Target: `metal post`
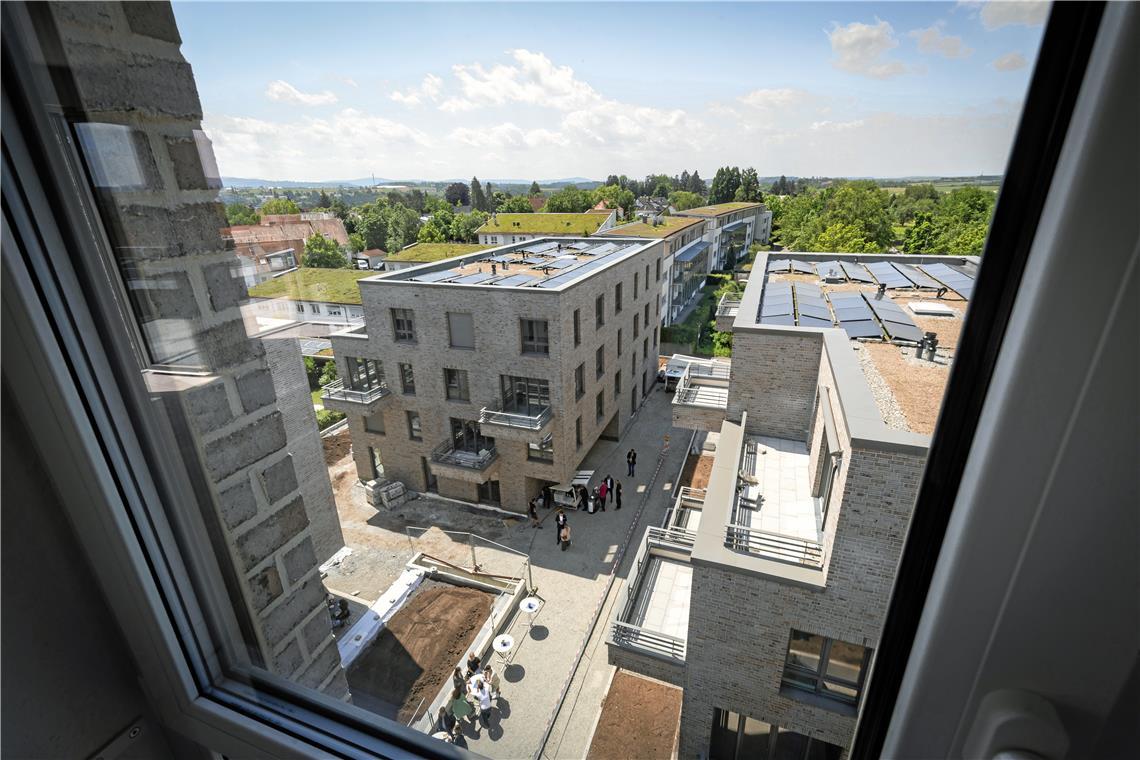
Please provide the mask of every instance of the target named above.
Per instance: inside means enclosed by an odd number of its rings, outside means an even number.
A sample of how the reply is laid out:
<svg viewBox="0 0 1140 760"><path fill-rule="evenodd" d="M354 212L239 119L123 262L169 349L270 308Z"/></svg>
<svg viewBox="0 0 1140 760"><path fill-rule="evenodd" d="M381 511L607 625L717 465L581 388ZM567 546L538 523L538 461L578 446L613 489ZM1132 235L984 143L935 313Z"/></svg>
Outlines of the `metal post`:
<svg viewBox="0 0 1140 760"><path fill-rule="evenodd" d="M468 538L471 551L472 565L472 570L477 572L478 568L478 564L476 560L476 557L474 541L474 535L468 532Z"/></svg>

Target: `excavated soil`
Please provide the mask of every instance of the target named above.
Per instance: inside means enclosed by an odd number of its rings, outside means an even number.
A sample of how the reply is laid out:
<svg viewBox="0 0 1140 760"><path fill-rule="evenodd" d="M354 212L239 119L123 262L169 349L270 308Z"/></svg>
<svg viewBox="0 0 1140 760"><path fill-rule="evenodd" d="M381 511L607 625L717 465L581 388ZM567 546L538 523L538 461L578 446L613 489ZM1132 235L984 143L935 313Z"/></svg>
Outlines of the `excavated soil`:
<svg viewBox="0 0 1140 760"><path fill-rule="evenodd" d="M325 462L326 466L330 466L349 455L351 450L351 438L347 428L337 434L322 438Z"/></svg>
<svg viewBox="0 0 1140 760"><path fill-rule="evenodd" d="M707 487L715 457L711 455L696 455L688 454L680 479L680 485L695 488L703 488Z"/></svg>
<svg viewBox="0 0 1140 760"><path fill-rule="evenodd" d="M378 700L395 709L390 716L406 725L422 702L429 703L450 680L453 670L490 614L493 596L478 590L432 581L424 581L412 596L391 619L374 642L355 660L346 673L353 693L362 692L371 700Z"/></svg>
<svg viewBox="0 0 1140 760"><path fill-rule="evenodd" d="M591 760L668 760L672 757L675 738L678 730L682 693L680 689L619 670L615 675L601 708L601 713L587 757Z"/></svg>

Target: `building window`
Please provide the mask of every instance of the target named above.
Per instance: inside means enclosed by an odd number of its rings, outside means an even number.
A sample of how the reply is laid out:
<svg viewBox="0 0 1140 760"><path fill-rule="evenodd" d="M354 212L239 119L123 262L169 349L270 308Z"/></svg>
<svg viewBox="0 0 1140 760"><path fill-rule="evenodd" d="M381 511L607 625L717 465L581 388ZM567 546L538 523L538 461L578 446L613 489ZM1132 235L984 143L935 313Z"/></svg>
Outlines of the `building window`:
<svg viewBox="0 0 1140 760"><path fill-rule="evenodd" d="M614 398L616 402L621 391L621 372L619 371L615 373L614 382Z"/></svg>
<svg viewBox="0 0 1140 760"><path fill-rule="evenodd" d="M633 338L635 339L639 337L640 329L640 315L635 313L633 323Z"/></svg>
<svg viewBox="0 0 1140 760"><path fill-rule="evenodd" d="M644 280L646 285L646 289L649 290L650 268L646 263L644 273Z"/></svg>
<svg viewBox="0 0 1140 760"><path fill-rule="evenodd" d="M646 303L644 306L644 314L643 318L646 329L648 329L650 322L650 304Z"/></svg>
<svg viewBox="0 0 1140 760"><path fill-rule="evenodd" d="M622 353L623 347L623 335L622 330L620 327L617 332L616 353L619 357Z"/></svg>
<svg viewBox="0 0 1140 760"><path fill-rule="evenodd" d="M406 411L409 438L414 441L418 441L422 440L422 432L420 416L417 411Z"/></svg>
<svg viewBox="0 0 1140 760"><path fill-rule="evenodd" d="M320 314L321 310L319 304L314 303L310 305L310 309L312 313L316 314Z"/></svg>
<svg viewBox="0 0 1140 760"><path fill-rule="evenodd" d="M597 296L595 304L595 325L596 329L600 329L604 324L604 294Z"/></svg>
<svg viewBox="0 0 1140 760"><path fill-rule="evenodd" d="M537 416L550 407L549 381L545 379L514 376L500 375L502 407L503 411L527 416Z"/></svg>
<svg viewBox="0 0 1140 760"><path fill-rule="evenodd" d="M580 309L575 309L573 313L573 343L575 347L579 346L581 342L580 321Z"/></svg>
<svg viewBox="0 0 1140 760"><path fill-rule="evenodd" d="M468 381L468 374L466 370L448 368L443 369L446 392L446 399L454 401L470 401Z"/></svg>
<svg viewBox="0 0 1140 760"><path fill-rule="evenodd" d="M305 305L302 303L296 303L296 308L299 313L304 313L305 311Z"/></svg>
<svg viewBox="0 0 1140 760"><path fill-rule="evenodd" d="M411 342L415 340L414 322L412 309L393 308L391 311L394 333L394 340L401 342Z"/></svg>
<svg viewBox="0 0 1140 760"><path fill-rule="evenodd" d="M549 343L548 324L546 320L520 319L522 353L549 355Z"/></svg>
<svg viewBox="0 0 1140 760"><path fill-rule="evenodd" d="M636 302L639 291L639 273L634 272L633 289L633 297Z"/></svg>
<svg viewBox="0 0 1140 760"><path fill-rule="evenodd" d="M363 418L364 428L366 432L375 434L384 435L385 431L383 416L380 412L372 415L365 415Z"/></svg>
<svg viewBox="0 0 1140 760"><path fill-rule="evenodd" d="M649 341L648 336L643 340L643 359L648 359L648 349Z"/></svg>
<svg viewBox="0 0 1140 760"><path fill-rule="evenodd" d="M330 305L327 308L327 314L330 316L342 316L342 310L340 306Z"/></svg>
<svg viewBox="0 0 1140 760"><path fill-rule="evenodd" d="M581 417L578 417L575 422L575 435L576 449L580 449L583 443L582 436L582 422Z"/></svg>
<svg viewBox="0 0 1140 760"><path fill-rule="evenodd" d="M843 748L742 715L717 708L714 712L708 755L709 760L840 760Z"/></svg>
<svg viewBox="0 0 1140 760"><path fill-rule="evenodd" d="M598 347L596 350L595 362L596 366L596 378L600 378L604 373L605 369L604 364L604 345Z"/></svg>
<svg viewBox="0 0 1140 760"><path fill-rule="evenodd" d="M584 394L584 362L583 364L579 364L575 370L574 380L575 384L575 399L580 400Z"/></svg>
<svg viewBox="0 0 1140 760"><path fill-rule="evenodd" d="M661 278L661 274L662 264L660 259L655 260L655 281L659 282Z"/></svg>
<svg viewBox="0 0 1140 760"><path fill-rule="evenodd" d="M409 395L415 395L416 392L414 374L413 369L411 364L402 363L398 365L402 389L402 393Z"/></svg>
<svg viewBox="0 0 1140 760"><path fill-rule="evenodd" d="M601 422L604 416L604 391L599 391L596 396L596 401L595 405L596 409L596 421Z"/></svg>
<svg viewBox="0 0 1140 760"><path fill-rule="evenodd" d="M527 458L531 461L548 462L553 462L554 458L554 449L553 445L552 434L547 434L540 443L529 442L528 447Z"/></svg>
<svg viewBox="0 0 1140 760"><path fill-rule="evenodd" d="M450 344L451 348L474 349L475 345L473 318L470 313L454 313L448 312L447 317Z"/></svg>
<svg viewBox="0 0 1140 760"><path fill-rule="evenodd" d="M354 357L346 357L347 373L347 386L354 390L368 390L380 387L383 382L383 374L380 362L369 359Z"/></svg>
<svg viewBox="0 0 1140 760"><path fill-rule="evenodd" d="M620 313L623 307L622 302L622 283L618 282L615 286L615 314ZM635 290L634 296L636 299L636 288Z"/></svg>
<svg viewBox="0 0 1140 760"><path fill-rule="evenodd" d="M782 678L782 686L793 692L806 692L843 705L857 705L863 685L871 650L865 647L793 629L790 635L786 662Z"/></svg>
<svg viewBox="0 0 1140 760"><path fill-rule="evenodd" d="M655 326L653 332L653 344L655 348L658 344L658 328L659 327Z"/></svg>

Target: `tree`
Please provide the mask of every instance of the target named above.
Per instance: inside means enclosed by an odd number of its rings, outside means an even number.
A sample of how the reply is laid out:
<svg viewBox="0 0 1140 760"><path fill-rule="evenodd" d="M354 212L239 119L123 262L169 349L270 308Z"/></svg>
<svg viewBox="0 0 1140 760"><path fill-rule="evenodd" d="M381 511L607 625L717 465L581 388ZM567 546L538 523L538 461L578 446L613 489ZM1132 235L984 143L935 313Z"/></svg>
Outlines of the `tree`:
<svg viewBox="0 0 1140 760"><path fill-rule="evenodd" d="M605 184L607 186L615 186L620 185L620 182L618 176L612 174L607 177Z"/></svg>
<svg viewBox="0 0 1140 760"><path fill-rule="evenodd" d="M335 241L319 233L314 233L305 241L305 251L302 266L316 268L347 268L348 260Z"/></svg>
<svg viewBox="0 0 1140 760"><path fill-rule="evenodd" d="M326 191L322 189L319 193L317 205L321 208L330 208L332 204L332 200Z"/></svg>
<svg viewBox="0 0 1140 760"><path fill-rule="evenodd" d="M690 177L689 185L686 189L690 192L700 195L705 195L707 192L707 186L704 180L700 176L698 171L695 169L693 173Z"/></svg>
<svg viewBox="0 0 1140 760"><path fill-rule="evenodd" d="M528 198L521 196L513 196L506 199L497 210L502 213L530 213L534 210Z"/></svg>
<svg viewBox="0 0 1140 760"><path fill-rule="evenodd" d="M447 238L447 232L433 219L425 223L419 228L416 239L420 243L443 243Z"/></svg>
<svg viewBox="0 0 1140 760"><path fill-rule="evenodd" d="M445 190L444 196L448 204L452 206L466 206L470 204L470 191L467 184L457 182L449 184Z"/></svg>
<svg viewBox="0 0 1140 760"><path fill-rule="evenodd" d="M862 230L854 224L840 223L835 223L825 229L816 239L815 250L824 252L865 253L879 252L881 248L875 243L864 238Z"/></svg>
<svg viewBox="0 0 1140 760"><path fill-rule="evenodd" d="M703 197L688 191L681 190L673 192L669 196L669 204L678 211L682 211L701 206L705 202Z"/></svg>
<svg viewBox="0 0 1140 760"><path fill-rule="evenodd" d="M709 191L709 204L715 204L724 203L732 201L741 183L741 174L738 167L721 167L717 171Z"/></svg>
<svg viewBox="0 0 1140 760"><path fill-rule="evenodd" d="M406 246L415 241L420 226L419 215L415 210L402 205L392 205L390 209L387 222L387 236L385 250L392 252L401 250ZM466 184L461 186L466 188Z"/></svg>
<svg viewBox="0 0 1140 760"><path fill-rule="evenodd" d="M471 204L474 209L481 211L487 211L487 200L482 187L477 177L473 177L470 188L470 192Z"/></svg>
<svg viewBox="0 0 1140 760"><path fill-rule="evenodd" d="M540 195L542 192L538 182L533 180L528 193L532 196Z"/></svg>
<svg viewBox="0 0 1140 760"><path fill-rule="evenodd" d="M683 170L682 174L681 174L676 188L681 191L689 191L691 178L687 170Z"/></svg>
<svg viewBox="0 0 1140 760"><path fill-rule="evenodd" d="M762 198L758 176L754 168L749 167L741 173L741 177L740 184L734 194L734 200L746 202L760 202Z"/></svg>
<svg viewBox="0 0 1140 760"><path fill-rule="evenodd" d="M310 390L315 390L320 388L320 383L321 369L318 365L316 359L310 356L303 356L303 362L307 379Z"/></svg>
<svg viewBox="0 0 1140 760"><path fill-rule="evenodd" d="M511 196L507 193L500 191L495 191L489 198L490 212L498 211L502 210L502 207ZM527 205L529 206L529 201Z"/></svg>
<svg viewBox="0 0 1140 760"><path fill-rule="evenodd" d="M338 379L338 372L336 362L330 359L325 361L320 373L319 384L322 387L327 386Z"/></svg>
<svg viewBox="0 0 1140 760"><path fill-rule="evenodd" d="M481 211L473 211L466 214L456 214L451 222L448 234L448 239L457 242L477 242L476 230L488 220L488 214Z"/></svg>
<svg viewBox="0 0 1140 760"><path fill-rule="evenodd" d="M550 212L573 213L585 212L594 205L591 201L591 195L588 191L582 190L573 185L568 185L561 190L549 197L544 207L544 211Z"/></svg>
<svg viewBox="0 0 1140 760"><path fill-rule="evenodd" d="M225 208L227 223L231 226L246 225L257 225L260 221L260 215L249 205L238 203L230 203Z"/></svg>
<svg viewBox="0 0 1140 760"><path fill-rule="evenodd" d="M601 186L591 193L591 204L595 205L599 202L605 203L606 207L612 209L622 209L625 215L632 214L635 198L631 192L615 184Z"/></svg>
<svg viewBox="0 0 1140 760"><path fill-rule="evenodd" d="M348 247L351 252L356 253L366 250L365 240L363 235L356 232L347 234L349 242Z"/></svg>
<svg viewBox="0 0 1140 760"><path fill-rule="evenodd" d="M287 198L273 198L263 203L259 210L262 216L269 215L292 214L296 214L300 213L300 209L295 202Z"/></svg>

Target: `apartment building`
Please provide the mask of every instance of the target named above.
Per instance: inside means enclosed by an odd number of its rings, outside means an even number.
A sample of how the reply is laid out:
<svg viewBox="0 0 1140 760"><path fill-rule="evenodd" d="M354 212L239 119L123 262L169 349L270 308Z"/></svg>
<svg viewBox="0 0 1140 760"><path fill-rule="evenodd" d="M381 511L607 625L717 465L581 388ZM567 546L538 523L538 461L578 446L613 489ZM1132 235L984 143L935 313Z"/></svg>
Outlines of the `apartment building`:
<svg viewBox="0 0 1140 760"><path fill-rule="evenodd" d="M663 525L648 530L614 613L608 643L610 662L682 686L681 757L843 757L851 739L863 686L877 647L894 574L927 455L934 417L922 420L923 405L899 400L912 386L922 387L936 413L949 365L946 343L931 355L931 334L956 335L969 293L974 262L968 259L812 254L774 261L764 253L756 258L753 277L739 300L721 302L717 327L733 331L732 363L693 361L677 385L673 401L674 424L694 430L714 450L711 474L703 488L682 487Z"/></svg>
<svg viewBox="0 0 1140 760"><path fill-rule="evenodd" d="M301 264L305 248L305 241L314 234L319 233L343 246L348 245L348 237L343 223L330 212L310 212L297 214L265 215L258 224L234 226L222 229L222 237L232 239L235 251L242 265L242 275L248 287L264 281L273 275Z"/></svg>
<svg viewBox="0 0 1140 760"><path fill-rule="evenodd" d="M600 233L613 227L617 220L617 210L592 210L582 213L493 213L488 221L477 230L479 244L487 245L500 245L544 238L565 238L584 237Z"/></svg>
<svg viewBox="0 0 1140 760"><path fill-rule="evenodd" d="M465 501L494 504L519 513L544 485L568 482L588 451L599 438L617 439L656 381L662 240L577 238L531 240L363 279L359 283L366 324L331 336L341 380L325 389L323 404L347 413L359 478L402 481L407 487Z"/></svg>
<svg viewBox="0 0 1140 760"><path fill-rule="evenodd" d="M753 242L768 243L771 230L771 214L762 203L730 202L695 208L677 212L679 216L700 218L706 221L704 240L709 243L709 271L730 269L741 255Z"/></svg>
<svg viewBox="0 0 1140 760"><path fill-rule="evenodd" d="M664 243L662 263L663 275L659 294L662 326L672 325L674 319L693 298L704 284L708 268L708 243L702 239L705 233L703 220L696 217L666 216L650 216L643 221L622 225L605 231L603 235L655 239L661 239Z"/></svg>
<svg viewBox="0 0 1140 760"><path fill-rule="evenodd" d="M262 322L268 326L278 322L307 322L336 327L357 324L364 318L357 281L369 276L368 272L356 270L313 268L298 268L275 276L249 288L249 302L241 307L245 316Z"/></svg>
<svg viewBox="0 0 1140 760"><path fill-rule="evenodd" d="M428 263L484 250L491 246L487 244L463 243L446 242L442 243L420 243L416 242L395 253L389 255L385 258L383 267L384 271L396 271L402 269L406 269Z"/></svg>

